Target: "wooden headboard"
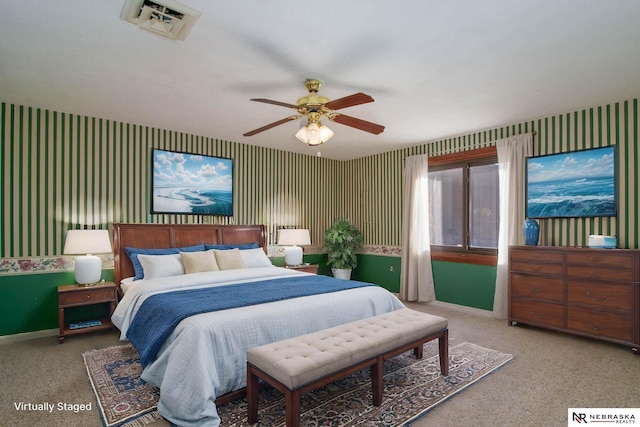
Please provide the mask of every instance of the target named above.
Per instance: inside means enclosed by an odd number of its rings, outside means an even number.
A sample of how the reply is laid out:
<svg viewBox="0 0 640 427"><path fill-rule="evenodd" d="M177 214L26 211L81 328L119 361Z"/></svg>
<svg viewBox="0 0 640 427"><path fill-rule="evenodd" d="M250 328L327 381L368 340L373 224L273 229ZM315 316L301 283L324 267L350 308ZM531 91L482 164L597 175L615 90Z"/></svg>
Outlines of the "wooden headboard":
<svg viewBox="0 0 640 427"><path fill-rule="evenodd" d="M204 224L136 224L114 223L113 230L114 258L114 281L119 286L123 278L134 276L133 266L124 249L125 247L146 248L160 248L183 247L202 243L215 244L242 244L258 242L263 249L267 252L266 230L264 225L226 225Z"/></svg>

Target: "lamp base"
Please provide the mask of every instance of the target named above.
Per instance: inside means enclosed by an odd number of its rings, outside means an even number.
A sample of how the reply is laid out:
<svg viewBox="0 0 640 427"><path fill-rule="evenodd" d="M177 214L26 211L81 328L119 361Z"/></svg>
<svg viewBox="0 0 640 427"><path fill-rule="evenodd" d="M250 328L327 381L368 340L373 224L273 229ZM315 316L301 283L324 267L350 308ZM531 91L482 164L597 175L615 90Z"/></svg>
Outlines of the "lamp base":
<svg viewBox="0 0 640 427"><path fill-rule="evenodd" d="M91 255L76 257L74 271L75 269L75 278L77 283L84 286L95 284L100 281L102 270L102 260L97 256Z"/></svg>
<svg viewBox="0 0 640 427"><path fill-rule="evenodd" d="M79 287L91 287L99 285L102 282L100 281L96 281L98 282L86 283L81 284L79 283L76 285Z"/></svg>
<svg viewBox="0 0 640 427"><path fill-rule="evenodd" d="M301 265L303 261L303 251L301 247L297 246L292 246L290 247L286 247L284 251L285 253L285 265L296 266Z"/></svg>

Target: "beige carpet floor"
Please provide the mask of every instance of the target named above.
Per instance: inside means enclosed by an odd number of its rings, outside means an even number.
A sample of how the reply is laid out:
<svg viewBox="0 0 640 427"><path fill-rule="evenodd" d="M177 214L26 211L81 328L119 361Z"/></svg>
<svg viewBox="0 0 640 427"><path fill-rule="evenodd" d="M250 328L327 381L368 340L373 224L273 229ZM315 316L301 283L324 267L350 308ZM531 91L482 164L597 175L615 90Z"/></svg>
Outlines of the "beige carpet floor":
<svg viewBox="0 0 640 427"><path fill-rule="evenodd" d="M633 355L629 348L612 344L524 326L510 327L506 321L432 304L407 304L411 308L443 316L449 319L450 338L453 344L466 341L514 355L514 359L502 368L437 407L415 425L419 427L434 426L567 426L567 409L571 407L640 407L640 356ZM56 336L0 345L0 425L39 427L79 425L89 427L101 427L101 422L81 354L86 351L120 344L117 333L109 331L66 338L65 344L59 345ZM55 410L50 413L18 409L21 402L33 404L48 402L68 404L70 411ZM92 410L73 412L72 404L92 403ZM167 422L158 422L151 427L167 427Z"/></svg>

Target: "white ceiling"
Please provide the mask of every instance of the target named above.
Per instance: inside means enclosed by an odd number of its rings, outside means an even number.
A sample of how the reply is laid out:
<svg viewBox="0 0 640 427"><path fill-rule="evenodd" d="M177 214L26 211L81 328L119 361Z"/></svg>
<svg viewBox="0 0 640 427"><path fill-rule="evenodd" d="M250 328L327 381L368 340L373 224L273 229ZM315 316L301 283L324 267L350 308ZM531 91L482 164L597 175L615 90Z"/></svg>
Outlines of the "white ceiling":
<svg viewBox="0 0 640 427"><path fill-rule="evenodd" d="M640 0L452 0L341 0L310 1L300 0L181 0L185 4L203 13L185 41L174 41L143 30L118 18L125 0L3 0L3 23L0 27L0 101L144 125L255 145L345 160L562 113L640 97ZM376 102L339 110L345 114L387 126L383 133L376 136L335 123L326 122L335 132L334 138L317 148L308 147L294 139L298 122L287 123L249 138L241 134L293 114L292 109L249 101L253 97L292 103L307 93L303 83L308 77L322 80L321 94L333 100L360 91L371 95Z"/></svg>

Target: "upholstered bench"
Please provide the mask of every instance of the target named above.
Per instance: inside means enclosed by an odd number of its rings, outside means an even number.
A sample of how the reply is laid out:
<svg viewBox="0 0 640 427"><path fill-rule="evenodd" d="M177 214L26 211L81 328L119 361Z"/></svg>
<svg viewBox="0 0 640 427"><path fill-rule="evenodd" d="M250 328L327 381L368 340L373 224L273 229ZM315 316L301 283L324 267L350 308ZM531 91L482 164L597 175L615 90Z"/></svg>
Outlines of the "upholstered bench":
<svg viewBox="0 0 640 427"><path fill-rule="evenodd" d="M258 404L259 378L284 394L286 402L286 427L300 426L300 395L370 366L373 400L373 405L381 406L383 390L383 364L385 360L412 349L417 358L422 358L423 344L438 337L441 375L448 375L448 319L404 308L391 312L312 333L253 348L247 352L247 400L248 422L252 424L258 422Z"/></svg>

